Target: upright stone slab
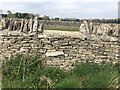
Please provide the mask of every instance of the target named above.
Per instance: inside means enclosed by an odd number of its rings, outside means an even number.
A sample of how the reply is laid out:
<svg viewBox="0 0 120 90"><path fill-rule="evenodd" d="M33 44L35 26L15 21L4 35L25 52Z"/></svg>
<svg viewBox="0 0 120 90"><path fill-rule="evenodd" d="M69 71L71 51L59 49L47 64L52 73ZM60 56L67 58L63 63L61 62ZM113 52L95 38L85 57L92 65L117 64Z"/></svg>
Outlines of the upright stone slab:
<svg viewBox="0 0 120 90"><path fill-rule="evenodd" d="M33 32L38 32L38 17L35 17L34 22L33 28Z"/></svg>
<svg viewBox="0 0 120 90"><path fill-rule="evenodd" d="M85 29L86 29L86 33L89 34L89 29L87 21L84 21Z"/></svg>
<svg viewBox="0 0 120 90"><path fill-rule="evenodd" d="M18 21L17 25L18 23L18 25L17 29L20 30L21 28L21 21Z"/></svg>
<svg viewBox="0 0 120 90"><path fill-rule="evenodd" d="M80 32L84 34L86 34L86 31L85 26L86 25L82 24L80 26Z"/></svg>
<svg viewBox="0 0 120 90"><path fill-rule="evenodd" d="M92 34L96 34L97 32L98 26L93 26L93 30Z"/></svg>
<svg viewBox="0 0 120 90"><path fill-rule="evenodd" d="M43 24L40 24L38 28L38 32L41 33L43 33L43 26L44 28Z"/></svg>
<svg viewBox="0 0 120 90"><path fill-rule="evenodd" d="M102 35L103 25L102 23L98 28L97 30L97 34L100 35Z"/></svg>
<svg viewBox="0 0 120 90"><path fill-rule="evenodd" d="M28 20L25 20L25 23L23 28L23 32L26 33L28 32Z"/></svg>
<svg viewBox="0 0 120 90"><path fill-rule="evenodd" d="M89 24L89 34L92 34L93 30L93 23L91 21Z"/></svg>
<svg viewBox="0 0 120 90"><path fill-rule="evenodd" d="M1 20L2 25L2 29L6 29L6 25L7 27L6 23L6 19L5 18Z"/></svg>
<svg viewBox="0 0 120 90"><path fill-rule="evenodd" d="M14 25L13 19L9 19L9 21L8 30L12 31L13 29L13 23Z"/></svg>
<svg viewBox="0 0 120 90"><path fill-rule="evenodd" d="M2 29L2 22L0 20L0 32Z"/></svg>
<svg viewBox="0 0 120 90"><path fill-rule="evenodd" d="M120 26L118 25L117 25L113 28L114 32L113 35L115 36L119 36L120 34Z"/></svg>
<svg viewBox="0 0 120 90"><path fill-rule="evenodd" d="M14 21L14 24L13 27L14 25L13 29L14 31L17 30L18 26L18 21Z"/></svg>
<svg viewBox="0 0 120 90"><path fill-rule="evenodd" d="M21 23L21 27L20 32L23 32L24 24L24 19L22 19Z"/></svg>
<svg viewBox="0 0 120 90"><path fill-rule="evenodd" d="M33 19L30 19L29 21L29 25L28 26L31 34L32 31L33 33Z"/></svg>

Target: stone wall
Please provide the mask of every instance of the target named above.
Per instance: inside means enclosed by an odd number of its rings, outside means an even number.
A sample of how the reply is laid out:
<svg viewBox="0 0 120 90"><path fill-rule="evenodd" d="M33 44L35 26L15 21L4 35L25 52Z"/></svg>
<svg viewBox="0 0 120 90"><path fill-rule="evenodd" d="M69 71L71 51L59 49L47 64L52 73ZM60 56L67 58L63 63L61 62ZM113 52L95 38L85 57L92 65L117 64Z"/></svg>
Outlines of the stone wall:
<svg viewBox="0 0 120 90"><path fill-rule="evenodd" d="M49 27L54 28L52 27L61 28L78 28L79 30L79 26L81 25L81 22L77 22L63 21L49 21L51 20L48 21L44 20L40 20L40 23L43 23L45 27Z"/></svg>
<svg viewBox="0 0 120 90"><path fill-rule="evenodd" d="M86 35L89 35L93 34L97 35L110 36L114 36L119 37L120 35L120 31L119 24L103 24L93 23L91 22L89 23L85 21L80 25L80 32Z"/></svg>
<svg viewBox="0 0 120 90"><path fill-rule="evenodd" d="M10 18L12 19L6 18L2 19L0 23L0 30L8 29L10 31L16 31L16 30L20 32L29 33L33 33L31 32L38 33L42 33L43 31L43 24L38 21L38 17L35 17L35 19L28 19L30 20L26 19L14 19Z"/></svg>
<svg viewBox="0 0 120 90"><path fill-rule="evenodd" d="M12 54L13 55L19 54L21 53L23 54L28 53L32 55L38 53L41 59L46 60L46 64L49 66L53 66L62 68L68 70L68 69L72 69L77 62L85 62L87 61L92 62L99 63L103 61L109 62L110 61L115 61L119 60L120 55L119 54L120 44L120 40L118 37L102 36L97 36L93 35L84 38L80 36L79 37L75 37L57 36L57 38L54 34L54 36L47 36L43 33L37 33L31 32L33 33L27 33L15 31L3 30L4 31L0 31L0 54L1 60L5 60L5 58L10 58Z"/></svg>
<svg viewBox="0 0 120 90"><path fill-rule="evenodd" d="M118 61L120 56L120 38L119 31L118 27L114 26L110 28L110 26L109 24L105 25L102 25L102 28L97 28L95 33L93 33L94 31L94 27L92 23L83 22L85 23L83 24L81 24L80 29L81 27L81 31L76 33L80 33L80 36L75 36L77 35L72 36L72 32L71 31L71 36L63 36L61 35L57 36L56 34L51 36L52 35L48 35L43 32L43 24L40 23L42 22L38 22L37 16L34 20L30 19L31 20L16 20L18 21L11 19L3 19L1 23L0 36L0 56L1 60L5 60L5 58L9 58L13 55L14 57L14 55L22 53L23 54L28 53L32 55L38 53L41 59L45 60L47 65L50 66L54 66L59 67L65 69L72 69L77 62L84 62L88 61L91 62L100 63L103 61L107 62L114 61ZM109 31L112 31L110 30L115 31L110 35L109 36ZM98 34L98 32L102 32L105 30L107 31L104 33ZM93 24L100 27L101 27L101 25ZM85 35L85 37L82 37L82 35ZM109 28L109 29L104 28L106 27ZM49 33L51 32L50 30Z"/></svg>

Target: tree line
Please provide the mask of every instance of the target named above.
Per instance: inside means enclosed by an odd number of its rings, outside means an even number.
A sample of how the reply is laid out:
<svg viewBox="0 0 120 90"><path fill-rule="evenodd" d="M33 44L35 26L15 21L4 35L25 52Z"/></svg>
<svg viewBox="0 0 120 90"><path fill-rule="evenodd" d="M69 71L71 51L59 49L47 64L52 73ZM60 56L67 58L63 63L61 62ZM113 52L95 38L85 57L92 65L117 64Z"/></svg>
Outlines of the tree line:
<svg viewBox="0 0 120 90"><path fill-rule="evenodd" d="M120 18L114 19L80 19L72 18L68 18L60 19L59 17L53 18L48 17L50 16L45 15L42 17L41 18L39 14L27 13L21 13L19 12L13 13L9 10L8 9L7 14L2 14L2 17L5 18L24 18L28 19L33 18L36 16L38 16L38 19L41 20L47 20L60 21L65 21L78 22L83 22L85 20L89 22L91 21L95 23L120 23Z"/></svg>

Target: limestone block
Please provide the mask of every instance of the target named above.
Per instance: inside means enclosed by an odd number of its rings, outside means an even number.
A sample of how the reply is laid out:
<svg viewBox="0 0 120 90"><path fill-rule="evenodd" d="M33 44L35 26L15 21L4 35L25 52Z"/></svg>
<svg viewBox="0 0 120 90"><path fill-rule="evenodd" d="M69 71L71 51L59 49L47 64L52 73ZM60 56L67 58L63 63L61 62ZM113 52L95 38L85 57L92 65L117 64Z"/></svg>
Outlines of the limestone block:
<svg viewBox="0 0 120 90"><path fill-rule="evenodd" d="M34 32L33 31L33 19L30 19L29 21L29 25L28 26L30 30L30 33Z"/></svg>
<svg viewBox="0 0 120 90"><path fill-rule="evenodd" d="M93 30L93 23L91 21L89 24L89 34L92 34Z"/></svg>
<svg viewBox="0 0 120 90"><path fill-rule="evenodd" d="M7 29L7 18L6 20L5 18L1 20L2 25L2 29Z"/></svg>
<svg viewBox="0 0 120 90"><path fill-rule="evenodd" d="M23 32L24 24L24 19L22 19L21 24L20 32Z"/></svg>
<svg viewBox="0 0 120 90"><path fill-rule="evenodd" d="M80 28L79 28L81 33L86 34L86 32L85 25L83 24L81 24Z"/></svg>
<svg viewBox="0 0 120 90"><path fill-rule="evenodd" d="M23 43L23 47L29 47L31 45L28 43L24 44Z"/></svg>
<svg viewBox="0 0 120 90"><path fill-rule="evenodd" d="M29 42L28 41L23 41L20 43L24 44Z"/></svg>
<svg viewBox="0 0 120 90"><path fill-rule="evenodd" d="M13 19L10 19L9 21L8 30L12 31L14 26L13 27L14 22Z"/></svg>
<svg viewBox="0 0 120 90"><path fill-rule="evenodd" d="M38 34L38 38L40 39L43 38L47 38L47 36L45 35Z"/></svg>
<svg viewBox="0 0 120 90"><path fill-rule="evenodd" d="M47 51L45 55L49 57L50 56L57 56L64 55L64 52L62 51Z"/></svg>
<svg viewBox="0 0 120 90"><path fill-rule="evenodd" d="M26 33L28 32L28 20L25 20L25 23L23 28L23 32Z"/></svg>
<svg viewBox="0 0 120 90"><path fill-rule="evenodd" d="M34 22L33 28L33 32L38 32L38 17L35 17Z"/></svg>
<svg viewBox="0 0 120 90"><path fill-rule="evenodd" d="M44 29L43 31L44 27L43 24L40 24L38 28L38 32L41 33L43 33Z"/></svg>
<svg viewBox="0 0 120 90"><path fill-rule="evenodd" d="M18 21L14 21L13 25L13 27L14 25L13 30L17 30L18 28Z"/></svg>

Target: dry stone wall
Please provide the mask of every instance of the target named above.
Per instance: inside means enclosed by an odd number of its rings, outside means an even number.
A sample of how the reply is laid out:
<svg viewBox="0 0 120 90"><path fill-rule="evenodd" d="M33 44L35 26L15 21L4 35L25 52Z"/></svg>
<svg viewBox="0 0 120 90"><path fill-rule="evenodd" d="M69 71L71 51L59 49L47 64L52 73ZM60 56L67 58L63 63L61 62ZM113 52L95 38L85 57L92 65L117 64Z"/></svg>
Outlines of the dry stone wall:
<svg viewBox="0 0 120 90"><path fill-rule="evenodd" d="M103 61L109 62L112 61L118 61L120 56L119 54L120 44L120 39L117 37L109 37L99 36L97 37L93 35L92 36L83 38L79 37L75 37L57 36L46 36L43 32L42 34L30 33L19 32L15 31L3 30L4 31L0 31L0 54L1 60L5 60L5 58L10 58L12 54L13 55L20 54L20 53L24 54L29 52L29 54L33 55L37 53L40 57L41 58L47 62L45 63L49 66L55 67L59 67L67 70L72 69L76 63L81 62L85 62L87 61L92 62L99 63Z"/></svg>
<svg viewBox="0 0 120 90"><path fill-rule="evenodd" d="M40 58L44 60L48 66L57 67L59 67L68 70L73 68L76 63L81 62L89 62L100 63L103 61L107 62L114 61L118 62L120 57L120 40L119 33L118 33L114 35L107 35L101 34L99 35L95 33L94 35L93 32L94 25L91 23L90 22L88 26L86 21L81 27L83 30L83 32L79 32L77 33L81 33L82 36L82 33L86 35L86 37L79 36L75 36L74 34L74 37L70 36L66 36L58 35L60 36L54 35L46 35L43 31L43 24L40 24L38 21L37 16L34 20L30 19L31 20L16 20L18 21L11 19L3 19L1 25L2 23L2 27L0 31L0 59L2 60L6 60L4 59L9 58L13 55L14 57L14 55L22 53L22 54L29 53L30 55L39 54ZM113 33L117 32L118 29L111 29L115 32ZM100 30L100 28L102 33L102 30L100 27L99 32Z"/></svg>
<svg viewBox="0 0 120 90"><path fill-rule="evenodd" d="M97 35L111 36L116 36L117 38L120 34L120 29L119 26L120 28L119 24L99 24L101 25L93 23L92 22L88 23L89 22L85 21L80 25L80 32L86 35L96 34Z"/></svg>
<svg viewBox="0 0 120 90"><path fill-rule="evenodd" d="M0 30L8 29L10 31L16 31L16 30L20 32L29 33L33 33L31 32L38 33L42 33L43 31L43 25L44 24L40 23L39 24L38 17L35 17L34 21L33 19L28 19L30 20L26 19L13 19L5 18L1 20L0 27L1 25Z"/></svg>
<svg viewBox="0 0 120 90"><path fill-rule="evenodd" d="M49 27L54 28L52 27L61 28L78 28L79 30L79 26L81 25L81 22L77 22L63 21L53 21L47 20L49 21L44 20L40 20L40 22L44 24L45 27Z"/></svg>

